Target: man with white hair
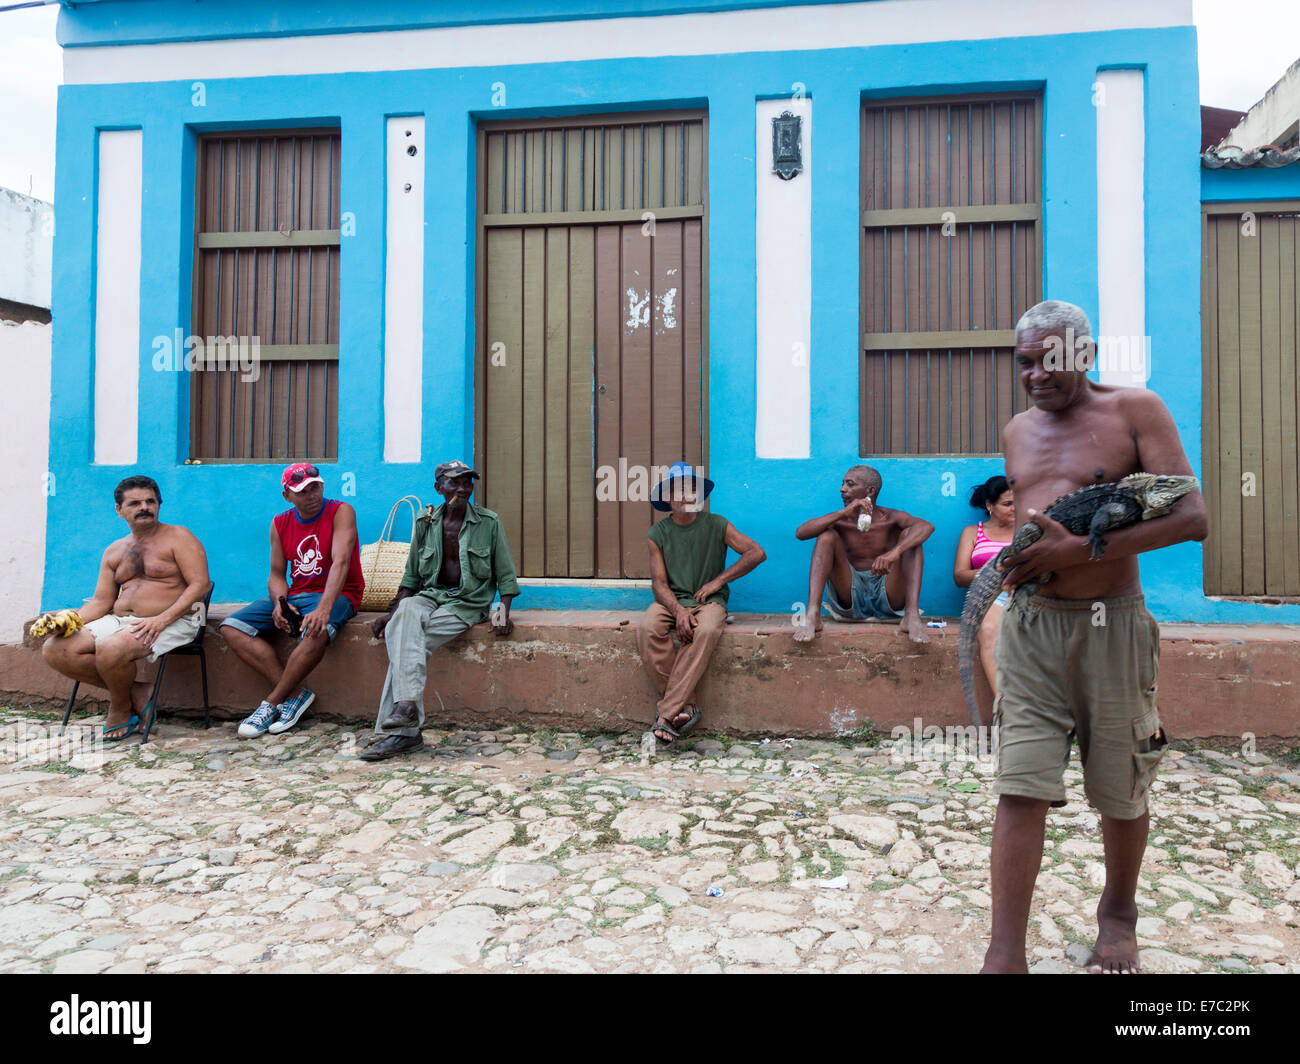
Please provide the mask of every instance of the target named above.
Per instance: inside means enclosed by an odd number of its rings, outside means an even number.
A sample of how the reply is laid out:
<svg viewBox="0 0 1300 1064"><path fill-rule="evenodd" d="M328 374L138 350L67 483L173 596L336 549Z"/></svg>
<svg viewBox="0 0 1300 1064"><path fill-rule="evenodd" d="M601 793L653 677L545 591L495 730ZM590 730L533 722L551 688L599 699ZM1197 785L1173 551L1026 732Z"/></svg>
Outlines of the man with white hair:
<svg viewBox="0 0 1300 1064"><path fill-rule="evenodd" d="M1015 359L1020 380L1033 405L1009 421L1002 434L1008 484L1014 489L1017 526L1032 520L1044 530L1041 538L1006 561L1004 588L1054 573L1034 597L1032 614L1009 608L1002 618L996 651L998 686L994 720L998 735L997 813L992 850L992 932L984 972L1026 972L1025 935L1032 895L1041 860L1048 808L1066 804L1063 776L1073 735L1078 735L1086 795L1100 813L1107 879L1097 909L1099 931L1090 962L1094 972L1129 973L1138 971L1136 886L1148 832L1147 792L1167 742L1155 705L1160 630L1144 605L1139 577L1138 554L1207 535L1206 510L1198 491L1182 498L1167 516L1107 532L1104 557L1092 561L1088 536L1077 536L1041 512L1060 496L1090 484L1113 482L1135 472L1189 476L1192 471L1168 409L1147 389L1101 385L1086 376L1095 352L1087 315L1073 304L1048 300L1028 310L1017 324Z"/></svg>

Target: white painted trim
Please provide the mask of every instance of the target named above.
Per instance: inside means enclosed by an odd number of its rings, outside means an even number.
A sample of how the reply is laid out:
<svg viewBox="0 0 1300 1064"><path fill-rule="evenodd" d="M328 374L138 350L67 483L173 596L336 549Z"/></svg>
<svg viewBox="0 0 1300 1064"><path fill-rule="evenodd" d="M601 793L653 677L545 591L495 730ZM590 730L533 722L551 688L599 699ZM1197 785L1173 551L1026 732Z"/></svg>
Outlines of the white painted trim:
<svg viewBox="0 0 1300 1064"><path fill-rule="evenodd" d="M21 643L25 624L40 612L45 564L48 499L59 487L49 467L51 377L51 328L49 324L0 322L0 371L6 401L4 432L0 440L0 495L6 502L0 510L0 541L4 546L4 579L0 581L0 644Z"/></svg>
<svg viewBox="0 0 1300 1064"><path fill-rule="evenodd" d="M120 46L84 46L64 49L64 84L164 81L391 70L479 67L636 57L732 54L750 52L812 50L952 40L973 40L1192 25L1191 0L1090 0L1086 3L1034 0L871 0L855 3L673 15L444 28ZM489 78L481 86L485 99L492 92Z"/></svg>
<svg viewBox="0 0 1300 1064"><path fill-rule="evenodd" d="M140 280L142 200L142 130L99 131L96 224L94 360L94 462L127 465L137 462L138 450Z"/></svg>
<svg viewBox="0 0 1300 1064"><path fill-rule="evenodd" d="M1105 384L1143 387L1149 375L1150 353L1147 349L1145 319L1144 72L1140 70L1099 71L1093 90L1097 126L1098 238L1098 321L1094 330L1098 343L1099 380Z"/></svg>
<svg viewBox="0 0 1300 1064"><path fill-rule="evenodd" d="M386 136L386 233L384 327L384 461L389 462L419 462L421 457L423 385L422 370L425 222L424 218L425 120L423 116L388 118ZM408 148L415 147L416 155L408 155Z"/></svg>
<svg viewBox="0 0 1300 1064"><path fill-rule="evenodd" d="M756 102L756 329L757 333L755 451L757 459L804 459L810 455L811 268L812 146L812 99L807 98L766 100ZM803 171L787 181L772 171L772 120L786 110L801 117Z"/></svg>

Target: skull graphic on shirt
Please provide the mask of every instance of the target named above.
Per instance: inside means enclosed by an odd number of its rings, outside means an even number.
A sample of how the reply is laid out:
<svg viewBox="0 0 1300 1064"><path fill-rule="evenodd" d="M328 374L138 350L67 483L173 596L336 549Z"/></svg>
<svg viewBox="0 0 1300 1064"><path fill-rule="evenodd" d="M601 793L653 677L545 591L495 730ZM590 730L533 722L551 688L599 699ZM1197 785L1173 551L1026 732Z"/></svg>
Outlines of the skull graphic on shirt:
<svg viewBox="0 0 1300 1064"><path fill-rule="evenodd" d="M319 548L319 542L317 536L313 534L303 539L299 544L297 550L297 557L292 564L292 578L315 576L322 572L322 563L323 555Z"/></svg>

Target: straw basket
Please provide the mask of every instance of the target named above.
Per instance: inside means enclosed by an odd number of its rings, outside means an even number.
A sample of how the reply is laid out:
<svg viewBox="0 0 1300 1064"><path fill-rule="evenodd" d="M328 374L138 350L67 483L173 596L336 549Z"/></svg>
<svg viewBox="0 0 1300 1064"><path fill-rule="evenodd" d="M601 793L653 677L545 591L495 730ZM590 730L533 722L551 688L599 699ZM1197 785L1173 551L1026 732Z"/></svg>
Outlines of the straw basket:
<svg viewBox="0 0 1300 1064"><path fill-rule="evenodd" d="M422 507L421 500L412 494L398 500L391 509L379 540L373 543L362 545L360 555L365 584L361 607L362 611L384 611L398 591L407 563L410 547L410 542L395 542L389 539L397 510L405 503L412 511L412 539L414 535L415 522Z"/></svg>

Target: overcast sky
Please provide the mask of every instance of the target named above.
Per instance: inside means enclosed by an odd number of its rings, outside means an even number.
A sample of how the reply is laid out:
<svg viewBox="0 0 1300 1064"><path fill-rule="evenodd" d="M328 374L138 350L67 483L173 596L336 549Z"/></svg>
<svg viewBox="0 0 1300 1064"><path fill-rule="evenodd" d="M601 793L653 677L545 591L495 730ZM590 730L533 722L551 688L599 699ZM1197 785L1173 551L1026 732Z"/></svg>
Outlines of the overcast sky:
<svg viewBox="0 0 1300 1064"><path fill-rule="evenodd" d="M56 88L61 80L61 57L53 36L58 5L42 8L0 12L0 154L0 185L47 200L53 197ZM1194 0L1194 17L1198 29L1201 103L1246 110L1300 57L1300 4L1295 0ZM1043 0L1054 3L1072 0Z"/></svg>

